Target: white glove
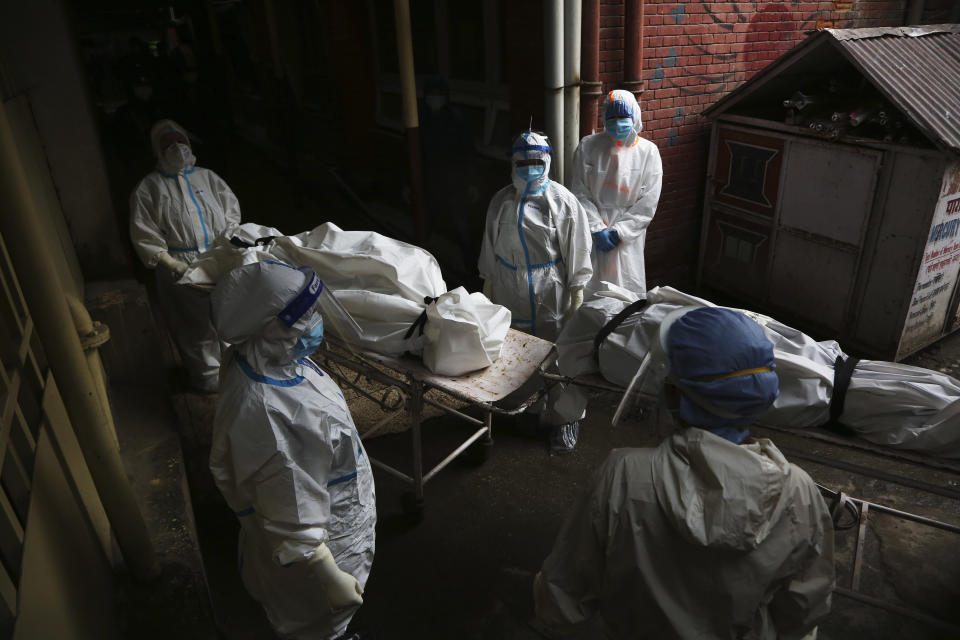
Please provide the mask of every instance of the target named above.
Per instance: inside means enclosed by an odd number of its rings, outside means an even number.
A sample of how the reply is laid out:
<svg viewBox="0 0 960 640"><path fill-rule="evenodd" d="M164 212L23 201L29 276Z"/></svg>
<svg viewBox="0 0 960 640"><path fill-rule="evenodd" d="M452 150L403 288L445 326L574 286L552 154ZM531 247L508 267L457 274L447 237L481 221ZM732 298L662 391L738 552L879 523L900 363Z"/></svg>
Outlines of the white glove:
<svg viewBox="0 0 960 640"><path fill-rule="evenodd" d="M355 577L339 569L330 551L324 542L314 549L314 555L307 561L307 565L319 581L332 608L339 609L362 605L363 601L362 595L363 591Z"/></svg>
<svg viewBox="0 0 960 640"><path fill-rule="evenodd" d="M577 311L583 302L583 288L576 288L568 290L568 296L569 302L567 314L568 317Z"/></svg>
<svg viewBox="0 0 960 640"><path fill-rule="evenodd" d="M173 258L170 254L164 251L157 254L157 264L162 266L172 273L178 278L182 276L188 268L187 263Z"/></svg>
<svg viewBox="0 0 960 640"><path fill-rule="evenodd" d="M488 280L483 281L482 291L485 296L492 301L492 281Z"/></svg>

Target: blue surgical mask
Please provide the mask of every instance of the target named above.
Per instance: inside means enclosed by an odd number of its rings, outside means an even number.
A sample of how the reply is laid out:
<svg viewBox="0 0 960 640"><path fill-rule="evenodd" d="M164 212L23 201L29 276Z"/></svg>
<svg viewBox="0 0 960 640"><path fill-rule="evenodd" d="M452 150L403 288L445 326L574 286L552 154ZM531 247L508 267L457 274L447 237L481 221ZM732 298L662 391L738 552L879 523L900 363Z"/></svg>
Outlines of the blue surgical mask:
<svg viewBox="0 0 960 640"><path fill-rule="evenodd" d="M634 124L632 118L612 118L605 121L605 131L613 138L619 141L623 141L627 139L630 133L634 131Z"/></svg>
<svg viewBox="0 0 960 640"><path fill-rule="evenodd" d="M322 318L318 313L314 313L308 328L298 339L294 349L294 358L298 359L311 354L317 350L322 342L323 338L323 322Z"/></svg>
<svg viewBox="0 0 960 640"><path fill-rule="evenodd" d="M526 182L530 182L539 178L543 175L545 168L544 164L537 164L517 166L514 170L517 177Z"/></svg>

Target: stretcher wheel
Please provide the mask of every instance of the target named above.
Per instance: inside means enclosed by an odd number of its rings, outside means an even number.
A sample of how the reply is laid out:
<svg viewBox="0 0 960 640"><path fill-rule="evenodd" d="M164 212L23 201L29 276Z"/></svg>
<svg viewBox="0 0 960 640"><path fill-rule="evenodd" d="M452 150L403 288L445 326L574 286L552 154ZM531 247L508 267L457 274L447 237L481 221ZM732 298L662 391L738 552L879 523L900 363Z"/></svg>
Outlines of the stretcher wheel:
<svg viewBox="0 0 960 640"><path fill-rule="evenodd" d="M486 462L489 457L493 443L493 439L488 440L480 440L471 445L463 454L461 458L464 464L468 466L480 466Z"/></svg>
<svg viewBox="0 0 960 640"><path fill-rule="evenodd" d="M401 506L404 514L417 520L422 519L424 510L424 498L418 498L415 493L411 491L408 491L401 494Z"/></svg>

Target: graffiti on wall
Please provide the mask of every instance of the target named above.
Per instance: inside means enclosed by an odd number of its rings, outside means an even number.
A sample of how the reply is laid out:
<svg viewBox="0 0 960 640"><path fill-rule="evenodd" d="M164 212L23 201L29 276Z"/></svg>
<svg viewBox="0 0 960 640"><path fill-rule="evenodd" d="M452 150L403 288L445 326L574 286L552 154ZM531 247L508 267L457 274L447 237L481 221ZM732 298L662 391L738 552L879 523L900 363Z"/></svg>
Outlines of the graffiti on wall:
<svg viewBox="0 0 960 640"><path fill-rule="evenodd" d="M754 69L745 63L759 59L770 61L783 51L770 49L771 41L795 43L803 39L805 31L826 26L834 26L835 21L823 19L849 8L850 2L832 2L828 11L801 11L799 0L786 3L734 2L729 4L699 3L680 3L671 9L664 24L690 25L692 12L705 14L709 20L701 23L709 27L706 33L682 33L677 41L673 39L665 55L652 71L649 81L650 89L677 89L679 96L696 96L713 95L719 98L740 85ZM668 146L675 146L679 140L678 126L689 116L697 115L679 108L667 140ZM773 37L758 38L749 34L772 33ZM719 7L731 9L723 12L718 11ZM711 35L721 36L712 41Z"/></svg>

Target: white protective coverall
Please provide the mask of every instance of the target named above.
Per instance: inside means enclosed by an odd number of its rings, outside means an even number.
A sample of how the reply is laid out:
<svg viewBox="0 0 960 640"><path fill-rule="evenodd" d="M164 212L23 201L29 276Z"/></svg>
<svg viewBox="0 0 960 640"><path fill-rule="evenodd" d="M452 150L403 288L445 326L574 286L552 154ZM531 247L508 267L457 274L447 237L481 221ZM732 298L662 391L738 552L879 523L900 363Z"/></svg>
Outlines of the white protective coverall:
<svg viewBox="0 0 960 640"><path fill-rule="evenodd" d="M803 470L789 463L767 438L737 445L700 428L688 427L665 440L657 448L615 449L594 476L568 516L534 586L537 617L558 632L598 615L609 638L800 639L829 611L834 579L832 521L815 484Z"/></svg>
<svg viewBox="0 0 960 640"><path fill-rule="evenodd" d="M624 90L615 90L608 93L603 104L604 114L612 101L623 101L634 121L634 133L624 141L616 141L605 130L588 136L581 141L574 154L570 189L580 201L587 213L591 234L608 228L617 232L620 242L614 249L604 252L595 247L592 252L593 277L587 287L587 295L598 289L600 281L608 281L623 287L642 297L646 291L644 249L647 228L654 217L660 196L663 171L659 151L655 144L638 136L642 129L641 110L633 94Z"/></svg>
<svg viewBox="0 0 960 640"><path fill-rule="evenodd" d="M156 269L157 291L162 310L189 374L192 386L211 391L216 389L221 347L210 320L209 294L192 288L174 285L178 276L163 268L157 268L158 256L165 251L173 258L189 265L219 237L240 224L241 216L238 200L227 184L211 170L194 166L195 159L191 154L187 163L181 168L170 165L162 147L171 132L179 133L185 141L187 133L171 120L157 122L150 134L153 150L158 159L157 168L141 180L130 196L130 236L139 257L148 268Z"/></svg>
<svg viewBox="0 0 960 640"><path fill-rule="evenodd" d="M559 333L569 301L569 291L584 287L591 277L590 254L591 242L586 215L578 200L563 186L549 179L550 157L549 143L543 135L527 131L516 140L513 147L513 161L536 159L544 161L545 167L542 176L527 182L512 173L512 183L495 194L488 207L479 263L479 275L492 286L492 301L511 310L513 328L553 341Z"/></svg>
<svg viewBox="0 0 960 640"><path fill-rule="evenodd" d="M277 317L309 293L311 275L279 263L260 262L235 269L222 279L213 295L214 317L222 337L236 346L226 352L209 464L216 484L240 520L239 563L242 579L250 594L262 604L273 627L281 637L305 640L329 640L342 635L359 605L333 609L309 562L320 544L325 543L339 569L355 577L362 590L371 569L375 544L375 491L370 463L338 385L308 358L294 359L294 346L317 306L315 301L291 314L302 313L289 327Z"/></svg>

